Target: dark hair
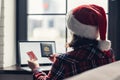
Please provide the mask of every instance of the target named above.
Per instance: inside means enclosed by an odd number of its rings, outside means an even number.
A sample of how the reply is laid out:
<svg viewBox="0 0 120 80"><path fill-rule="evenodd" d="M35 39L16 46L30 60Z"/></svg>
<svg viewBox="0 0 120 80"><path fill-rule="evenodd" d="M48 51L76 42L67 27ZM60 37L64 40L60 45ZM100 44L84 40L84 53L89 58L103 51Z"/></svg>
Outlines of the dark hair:
<svg viewBox="0 0 120 80"><path fill-rule="evenodd" d="M96 46L98 45L98 41L94 39L90 39L78 36L78 35L73 34L72 37L72 39L70 43L69 42L69 47L72 47L73 49L77 49L81 46L87 45L91 45L89 44Z"/></svg>

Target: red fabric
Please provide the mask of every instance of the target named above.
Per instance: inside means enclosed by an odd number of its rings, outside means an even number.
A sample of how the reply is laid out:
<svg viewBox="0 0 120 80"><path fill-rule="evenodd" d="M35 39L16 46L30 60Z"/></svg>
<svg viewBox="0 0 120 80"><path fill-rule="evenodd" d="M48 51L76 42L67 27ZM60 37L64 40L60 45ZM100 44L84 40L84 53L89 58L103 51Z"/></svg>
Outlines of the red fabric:
<svg viewBox="0 0 120 80"><path fill-rule="evenodd" d="M99 6L95 5L82 5L78 7L73 10L73 14L76 19L80 22L87 25L92 25L98 27L100 35L100 39L102 40L106 40L106 33L107 25L106 14L103 8Z"/></svg>
<svg viewBox="0 0 120 80"><path fill-rule="evenodd" d="M106 14L103 8L96 5L91 5L91 7L92 7L100 13L100 15L98 15L98 25L100 36L101 41L102 40L106 40L106 33L107 25Z"/></svg>

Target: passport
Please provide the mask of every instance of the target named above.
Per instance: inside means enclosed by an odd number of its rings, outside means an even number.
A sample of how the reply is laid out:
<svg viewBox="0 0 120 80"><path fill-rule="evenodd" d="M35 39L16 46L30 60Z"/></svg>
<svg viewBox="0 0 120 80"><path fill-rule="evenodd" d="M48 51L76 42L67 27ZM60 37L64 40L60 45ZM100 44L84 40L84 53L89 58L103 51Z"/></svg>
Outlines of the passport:
<svg viewBox="0 0 120 80"><path fill-rule="evenodd" d="M46 43L41 43L41 51L42 57L48 57L53 54L53 51L52 44Z"/></svg>

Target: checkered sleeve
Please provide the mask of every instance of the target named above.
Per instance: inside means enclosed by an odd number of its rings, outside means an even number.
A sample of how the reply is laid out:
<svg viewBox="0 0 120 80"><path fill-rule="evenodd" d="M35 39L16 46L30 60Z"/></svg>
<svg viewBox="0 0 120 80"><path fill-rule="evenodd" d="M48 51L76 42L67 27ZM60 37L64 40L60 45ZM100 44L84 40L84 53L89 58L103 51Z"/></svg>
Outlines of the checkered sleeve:
<svg viewBox="0 0 120 80"><path fill-rule="evenodd" d="M36 79L37 80L62 80L64 77L64 67L61 59L59 58L57 58L53 65L51 70L49 72L47 76L43 71L42 73L42 71L34 74L34 76Z"/></svg>

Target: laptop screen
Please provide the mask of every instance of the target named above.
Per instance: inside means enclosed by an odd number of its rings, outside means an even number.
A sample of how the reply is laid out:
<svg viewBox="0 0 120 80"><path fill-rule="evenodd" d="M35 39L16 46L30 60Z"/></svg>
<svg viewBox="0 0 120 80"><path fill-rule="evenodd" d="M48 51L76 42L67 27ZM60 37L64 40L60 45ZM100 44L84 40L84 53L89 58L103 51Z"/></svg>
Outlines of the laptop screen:
<svg viewBox="0 0 120 80"><path fill-rule="evenodd" d="M28 64L27 60L31 59L30 58L34 56L32 55L35 54L34 55L36 58L39 64L44 64L42 65L47 64L52 64L52 63L48 58L48 56L55 53L56 52L55 41L19 41L19 52L20 62L21 66L27 65ZM31 56L28 54L32 52L33 54L31 55L33 56L29 57Z"/></svg>

